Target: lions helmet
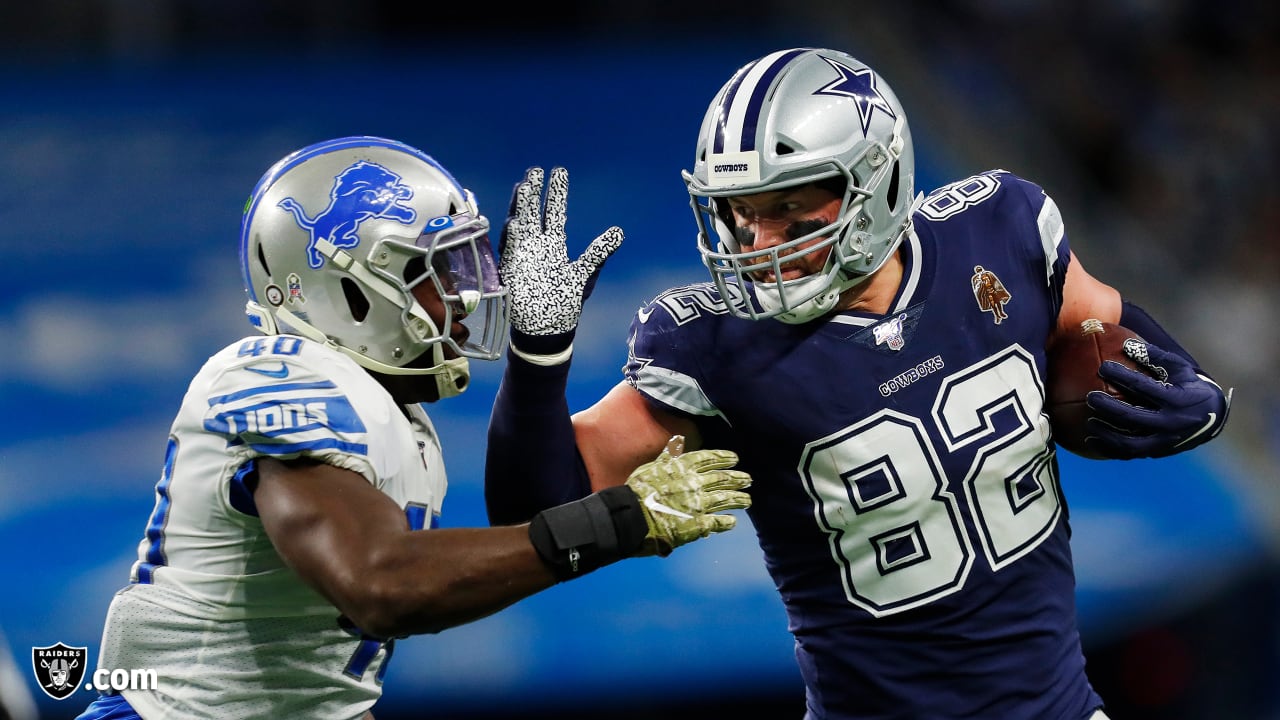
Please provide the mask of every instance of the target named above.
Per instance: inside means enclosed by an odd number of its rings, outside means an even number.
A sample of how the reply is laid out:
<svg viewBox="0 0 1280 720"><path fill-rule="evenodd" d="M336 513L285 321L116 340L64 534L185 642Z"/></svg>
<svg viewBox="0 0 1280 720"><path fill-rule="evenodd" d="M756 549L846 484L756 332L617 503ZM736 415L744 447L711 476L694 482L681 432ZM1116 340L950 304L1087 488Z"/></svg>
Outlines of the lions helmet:
<svg viewBox="0 0 1280 720"><path fill-rule="evenodd" d="M914 152L904 110L888 84L871 68L843 52L824 49L799 48L774 52L741 67L721 89L706 112L698 137L694 169L682 172L699 229L698 242L702 258L733 315L753 319L773 317L789 323L806 322L833 310L842 292L867 278L893 254L909 227L914 179ZM834 179L845 186L841 209L833 223L770 249L744 249L736 239L726 197L768 192ZM788 254L829 252L822 272L807 277L774 283L752 282L751 273L772 268L780 278L779 265ZM810 248L800 246L821 238Z"/></svg>
<svg viewBox="0 0 1280 720"><path fill-rule="evenodd" d="M434 375L439 397L458 395L469 382L468 358L497 359L505 344L508 320L506 290L501 286L488 236L489 221L479 213L473 195L432 157L403 143L375 137L344 137L310 145L283 158L260 179L247 203L242 220L240 252L250 322L263 334L297 334L336 348L370 371L394 375ZM413 289L421 283L433 283L446 311L439 326L414 296ZM471 333L464 341L455 340L448 331L459 318Z"/></svg>

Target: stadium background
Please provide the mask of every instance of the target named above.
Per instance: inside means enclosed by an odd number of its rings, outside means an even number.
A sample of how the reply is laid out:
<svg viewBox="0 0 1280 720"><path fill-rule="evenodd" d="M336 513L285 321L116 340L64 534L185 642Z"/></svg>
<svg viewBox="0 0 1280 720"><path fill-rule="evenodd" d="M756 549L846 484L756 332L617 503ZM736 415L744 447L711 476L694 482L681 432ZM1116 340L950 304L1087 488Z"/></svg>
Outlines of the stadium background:
<svg viewBox="0 0 1280 720"><path fill-rule="evenodd" d="M570 234L579 244L614 222L628 231L583 319L570 402L580 408L617 380L630 313L648 296L670 284L703 279L680 169L690 165L697 126L712 95L739 65L772 49L805 44L844 48L884 73L907 108L917 146L921 190L994 166L1016 171L1044 185L1061 204L1073 243L1094 273L1149 307L1236 393L1233 421L1225 438L1181 459L1095 464L1063 455L1064 484L1072 509L1081 616L1092 678L1117 718L1280 718L1280 581L1277 558L1277 305L1277 9L1247 0L1065 3L962 0L837 4L748 0L719 8L678 3L539 3L508 19L495 8L382 2L48 0L0 7L0 440L0 622L13 664L0 663L0 702L13 717L72 718L91 698L84 690L56 703L34 685L29 648L57 643L88 647L92 663L110 594L125 581L151 500L167 426L190 376L209 353L247 332L235 250L241 205L256 180L277 157L306 143L345 134L385 134L424 148L452 170L499 223L512 185L528 165L564 164L571 171ZM683 549L669 560L635 560L550 591L473 625L398 643L378 718L611 717L801 716L803 702L783 615L745 523L742 530ZM451 480L444 525L484 524L480 482L485 422L502 365L478 366L468 394L430 409L444 437Z"/></svg>

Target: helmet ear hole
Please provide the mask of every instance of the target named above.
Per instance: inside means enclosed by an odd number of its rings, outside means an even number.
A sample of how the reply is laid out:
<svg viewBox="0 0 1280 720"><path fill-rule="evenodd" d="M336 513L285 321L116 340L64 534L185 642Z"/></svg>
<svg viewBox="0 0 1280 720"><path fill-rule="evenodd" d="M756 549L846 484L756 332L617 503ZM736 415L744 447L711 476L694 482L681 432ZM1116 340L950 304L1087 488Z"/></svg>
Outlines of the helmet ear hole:
<svg viewBox="0 0 1280 720"><path fill-rule="evenodd" d="M257 258L266 276L271 278L272 274L270 268L265 257L265 253L263 244L259 244L257 248Z"/></svg>
<svg viewBox="0 0 1280 720"><path fill-rule="evenodd" d="M363 322L369 313L371 306L369 301L356 283L349 278L345 277L341 279L342 290L353 319L357 322Z"/></svg>
<svg viewBox="0 0 1280 720"><path fill-rule="evenodd" d="M900 163L895 160L892 168L886 195L887 202L888 206L892 212L896 212L899 202Z"/></svg>

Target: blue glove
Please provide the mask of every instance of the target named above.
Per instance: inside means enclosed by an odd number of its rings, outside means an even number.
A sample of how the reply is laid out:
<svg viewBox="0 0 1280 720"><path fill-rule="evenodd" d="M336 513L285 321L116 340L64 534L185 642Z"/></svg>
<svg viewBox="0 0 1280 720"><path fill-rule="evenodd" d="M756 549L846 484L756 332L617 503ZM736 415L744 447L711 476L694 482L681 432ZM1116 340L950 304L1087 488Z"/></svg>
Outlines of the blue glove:
<svg viewBox="0 0 1280 720"><path fill-rule="evenodd" d="M1094 413L1088 421L1090 434L1085 442L1090 449L1110 458L1121 459L1165 457L1194 448L1218 435L1224 427L1230 407L1231 391L1225 392L1215 381L1200 372L1184 357L1147 343L1126 343L1125 353L1148 372L1135 371L1117 362L1105 361L1100 368L1098 376L1120 390L1131 402L1120 400L1103 391L1091 391L1085 400Z"/></svg>
<svg viewBox="0 0 1280 720"><path fill-rule="evenodd" d="M584 302L589 296L602 265L623 241L623 232L618 226L610 227L593 240L577 260L569 261L565 229L569 173L562 167L552 168L543 209L544 169L535 167L527 170L524 180L514 190L510 210L502 231L499 248L499 270L502 281L510 296L510 314L513 331L512 351L538 364L554 364L567 360Z"/></svg>

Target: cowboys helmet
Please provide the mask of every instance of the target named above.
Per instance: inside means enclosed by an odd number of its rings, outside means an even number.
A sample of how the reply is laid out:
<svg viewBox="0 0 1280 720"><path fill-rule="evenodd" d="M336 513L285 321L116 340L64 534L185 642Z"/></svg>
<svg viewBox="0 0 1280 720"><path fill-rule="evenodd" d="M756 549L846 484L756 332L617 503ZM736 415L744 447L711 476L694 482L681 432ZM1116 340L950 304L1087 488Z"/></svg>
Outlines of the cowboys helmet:
<svg viewBox="0 0 1280 720"><path fill-rule="evenodd" d="M373 137L343 137L311 145L282 158L259 181L247 203L242 220L240 252L250 322L265 335L297 334L331 346L369 370L390 375L434 375L439 397L458 395L469 382L468 358L497 359L506 341L508 320L506 290L501 286L488 236L489 221L479 213L474 196L431 156L400 142ZM414 287L431 282L444 307L444 318L438 325L413 295ZM449 330L459 318L471 333L464 341L452 338Z"/></svg>
<svg viewBox="0 0 1280 720"><path fill-rule="evenodd" d="M773 52L740 68L716 95L701 123L693 171L682 171L697 222L699 251L732 314L751 319L774 317L788 323L804 323L833 310L842 292L867 278L893 254L909 227L914 179L914 150L904 111L889 85L871 68L843 52L825 49L799 48ZM782 190L819 181L845 188L838 217L820 229L771 248L755 250L736 240L727 197ZM752 281L751 274L770 269L781 279L780 264L793 254L829 252L822 272L802 278L772 283ZM811 248L800 246L819 239Z"/></svg>

